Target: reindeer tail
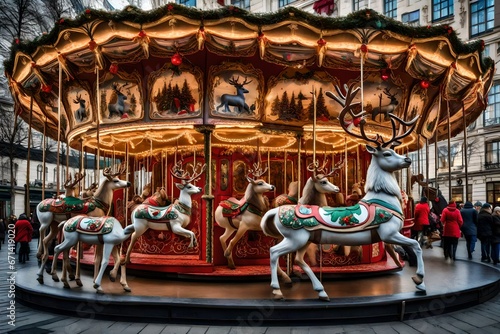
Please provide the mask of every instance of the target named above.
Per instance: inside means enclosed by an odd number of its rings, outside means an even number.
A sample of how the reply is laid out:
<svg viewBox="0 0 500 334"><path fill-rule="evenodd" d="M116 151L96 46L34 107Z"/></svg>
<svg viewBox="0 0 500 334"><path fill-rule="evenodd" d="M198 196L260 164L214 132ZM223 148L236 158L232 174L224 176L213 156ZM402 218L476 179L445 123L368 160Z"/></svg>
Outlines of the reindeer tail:
<svg viewBox="0 0 500 334"><path fill-rule="evenodd" d="M282 236L281 234L276 227L275 223L275 219L277 216L279 208L275 208L266 212L264 216L262 217L260 225L262 230L263 231L265 235L270 236L276 238L281 238Z"/></svg>

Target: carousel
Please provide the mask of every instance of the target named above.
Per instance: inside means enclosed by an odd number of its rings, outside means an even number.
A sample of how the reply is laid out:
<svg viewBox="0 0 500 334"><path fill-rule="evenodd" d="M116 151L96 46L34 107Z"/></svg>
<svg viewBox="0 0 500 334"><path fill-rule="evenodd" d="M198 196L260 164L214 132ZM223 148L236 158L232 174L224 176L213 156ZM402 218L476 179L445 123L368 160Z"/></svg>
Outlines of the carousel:
<svg viewBox="0 0 500 334"><path fill-rule="evenodd" d="M298 204L348 208L355 207L377 175L368 175L375 147L391 149L394 155L401 156L460 132L484 111L495 68L490 58L483 58L484 42L462 43L450 26L411 27L385 17L372 10L363 10L342 18L321 17L289 7L275 13L255 15L233 6L214 11L203 11L172 4L147 13L133 7L112 13L88 9L73 21L61 18L51 32L33 41L14 44L11 58L5 66L17 113L35 129L83 153L95 154L99 163L93 180L79 179L87 185L104 172L108 181L128 183L112 190L112 200L93 219L80 217L82 227L100 225L99 216L114 216L124 233L132 233L123 244L121 256L136 276L142 273L209 279L269 278L270 248L279 243L272 232L262 233L261 217L269 210L278 215L279 205ZM322 275L351 275L398 271L403 265L385 241L398 242L390 237L373 243L336 240L302 250L306 263ZM403 235L412 224L410 188L408 165L390 170L404 194L395 194L403 210L388 210L404 222ZM290 257L282 256L279 262L288 274L300 269L292 267ZM82 263L94 264L94 248L84 248ZM110 165L122 165L121 171L104 169ZM58 205L56 201L43 205L42 211ZM341 218L349 226L352 215Z"/></svg>

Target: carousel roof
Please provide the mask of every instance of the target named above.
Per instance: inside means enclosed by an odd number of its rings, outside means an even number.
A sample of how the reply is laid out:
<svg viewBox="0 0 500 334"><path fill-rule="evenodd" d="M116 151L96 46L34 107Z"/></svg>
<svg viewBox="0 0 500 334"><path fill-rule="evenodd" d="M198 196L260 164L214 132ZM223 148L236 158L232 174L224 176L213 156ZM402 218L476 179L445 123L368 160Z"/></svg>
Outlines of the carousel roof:
<svg viewBox="0 0 500 334"><path fill-rule="evenodd" d="M383 16L372 10L363 10L342 18L324 18L290 7L271 14L252 14L233 6L214 11L203 11L174 4L146 13L132 6L115 13L87 10L74 20L60 19L52 31L34 41L14 43L11 59L4 63L17 110L23 119L29 120L31 97L33 101L32 125L38 130L56 139L60 128L61 138L76 148L95 149L142 154L156 150L203 147L205 127L213 129L212 145L228 148L260 147L265 150L297 150L301 141L305 150L313 148L313 131L320 150L331 151L348 149L358 144L358 139L344 134L338 117L342 107L332 96L345 94L344 85L355 85L361 88L354 100L361 103L370 133L391 136L391 123L387 115L392 113L402 120L419 119L415 131L402 142L411 151L426 140L430 142L446 137L449 114L452 136L461 132L465 125L474 121L486 107L486 97L493 80L494 66L490 58L483 58L484 42L463 44L450 26L411 27ZM355 118L341 121L355 124L353 131L358 131Z"/></svg>

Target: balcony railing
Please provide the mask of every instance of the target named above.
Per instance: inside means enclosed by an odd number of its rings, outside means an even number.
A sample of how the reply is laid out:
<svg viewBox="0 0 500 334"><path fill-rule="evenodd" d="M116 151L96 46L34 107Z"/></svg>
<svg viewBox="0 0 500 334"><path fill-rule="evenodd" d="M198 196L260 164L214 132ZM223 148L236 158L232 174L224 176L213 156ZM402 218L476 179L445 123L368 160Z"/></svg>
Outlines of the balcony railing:
<svg viewBox="0 0 500 334"><path fill-rule="evenodd" d="M500 169L500 163L486 163L484 166L486 170L499 169Z"/></svg>

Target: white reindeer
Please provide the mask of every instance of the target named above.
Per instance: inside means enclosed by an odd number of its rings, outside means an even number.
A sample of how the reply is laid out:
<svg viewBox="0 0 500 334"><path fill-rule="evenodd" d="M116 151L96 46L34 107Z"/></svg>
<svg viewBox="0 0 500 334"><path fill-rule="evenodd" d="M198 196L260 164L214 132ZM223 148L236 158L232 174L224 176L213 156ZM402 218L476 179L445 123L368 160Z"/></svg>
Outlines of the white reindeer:
<svg viewBox="0 0 500 334"><path fill-rule="evenodd" d="M278 260L280 256L296 251L303 252L311 242L318 244L362 245L382 241L387 243L410 246L417 257L417 265L416 276L412 277L417 289L425 292L424 273L424 265L420 245L416 240L408 238L400 233L404 220L401 204L401 191L393 172L410 166L411 159L396 153L391 147L400 144L399 140L409 135L415 127L418 117L409 122L405 122L393 114L389 114L392 128L392 138L386 142L378 133L375 137L369 137L365 132L365 110L356 115L352 111L359 103L351 103L359 88L351 86L346 91L346 95L342 96L340 89L336 86L340 98L331 93L326 95L333 98L344 107L339 116L340 124L347 133L375 144L376 148L366 144L367 151L373 156L367 174L365 189L366 194L357 206L339 209L327 207L300 205L287 205L268 211L261 220L261 227L265 234L283 240L270 249L271 275L271 285L275 298L279 299L283 298L278 279ZM321 300L330 300L323 286L306 262L296 256L296 262L312 281L313 287ZM358 133L349 130L344 119L348 111L352 118L363 117ZM396 120L405 126L407 131L397 136Z"/></svg>
<svg viewBox="0 0 500 334"><path fill-rule="evenodd" d="M192 182L196 181L205 170L206 164L197 163L195 167L191 164L187 164L187 168L191 168L191 172L182 170L182 159L176 163L171 170L171 174L176 178L181 180L183 183L176 183L176 187L180 189L179 199L169 206L163 207L159 207L148 204L140 204L133 210L131 215L132 221L135 231L132 235L131 241L126 254L125 263L130 263L130 256L134 245L139 237L150 228L154 230L170 230L175 234L183 236L190 239L189 247L194 247L197 243L196 238L193 232L184 228L190 223L192 202L191 195L202 192L201 188L193 185Z"/></svg>
<svg viewBox="0 0 500 334"><path fill-rule="evenodd" d="M60 253L63 252L63 268L69 267L69 250L80 241L88 244L99 245L103 245L103 254L99 272L94 279L94 287L97 293L103 293L101 282L104 272L108 264L110 255L116 245L120 244L127 239L134 230L134 226L130 225L123 229L120 222L115 218L110 216L96 217L91 217L83 215L73 217L62 223L57 227L64 228L63 232L64 238L63 242L55 247L51 276L57 278L57 260ZM61 280L64 284L64 288L70 288L67 278L67 271L63 269ZM124 276L124 270L121 275Z"/></svg>

